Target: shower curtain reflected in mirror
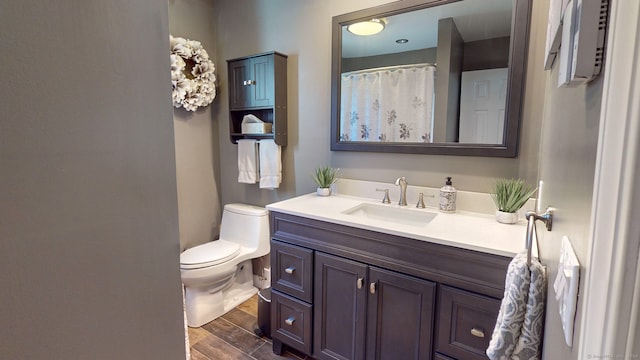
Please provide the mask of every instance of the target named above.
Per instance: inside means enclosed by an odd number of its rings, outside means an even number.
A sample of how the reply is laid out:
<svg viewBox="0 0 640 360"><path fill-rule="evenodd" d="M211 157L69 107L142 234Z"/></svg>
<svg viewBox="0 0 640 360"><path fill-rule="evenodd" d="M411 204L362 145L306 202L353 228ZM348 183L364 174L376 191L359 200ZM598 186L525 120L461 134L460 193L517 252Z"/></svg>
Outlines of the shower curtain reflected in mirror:
<svg viewBox="0 0 640 360"><path fill-rule="evenodd" d="M340 141L407 142L417 143L432 142L435 68L432 64L415 64L372 69L343 73L341 77L341 96Z"/></svg>

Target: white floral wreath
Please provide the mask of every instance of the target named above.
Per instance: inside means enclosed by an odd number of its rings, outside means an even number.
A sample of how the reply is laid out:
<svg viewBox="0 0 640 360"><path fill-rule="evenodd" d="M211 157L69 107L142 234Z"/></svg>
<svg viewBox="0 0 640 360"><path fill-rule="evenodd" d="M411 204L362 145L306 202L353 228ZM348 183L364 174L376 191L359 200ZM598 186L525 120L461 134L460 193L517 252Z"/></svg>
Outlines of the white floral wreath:
<svg viewBox="0 0 640 360"><path fill-rule="evenodd" d="M195 111L199 107L209 105L214 99L216 94L215 83L216 79L215 74L215 66L202 46L200 42L179 37L174 37L170 35L171 59L171 71L172 93L173 106L177 108L182 107L189 111Z"/></svg>

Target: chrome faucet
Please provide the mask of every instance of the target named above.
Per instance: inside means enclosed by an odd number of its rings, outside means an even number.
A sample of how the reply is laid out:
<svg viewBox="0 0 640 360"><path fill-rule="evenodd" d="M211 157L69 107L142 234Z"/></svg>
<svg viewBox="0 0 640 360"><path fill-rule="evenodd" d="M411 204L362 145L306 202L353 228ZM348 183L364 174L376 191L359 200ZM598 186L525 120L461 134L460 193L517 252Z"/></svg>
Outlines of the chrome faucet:
<svg viewBox="0 0 640 360"><path fill-rule="evenodd" d="M405 177L401 177L396 179L395 184L396 186L400 186L400 198L398 204L401 206L407 206L406 195L407 182Z"/></svg>

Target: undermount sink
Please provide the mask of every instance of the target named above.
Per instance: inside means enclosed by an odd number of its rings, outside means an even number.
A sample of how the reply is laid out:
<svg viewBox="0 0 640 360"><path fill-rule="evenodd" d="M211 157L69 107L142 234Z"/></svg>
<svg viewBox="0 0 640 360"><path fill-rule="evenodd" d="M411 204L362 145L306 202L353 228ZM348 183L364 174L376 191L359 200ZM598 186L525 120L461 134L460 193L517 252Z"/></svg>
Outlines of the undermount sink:
<svg viewBox="0 0 640 360"><path fill-rule="evenodd" d="M343 211L342 214L350 215L372 220L379 220L389 222L393 222L399 224L415 226L423 226L427 224L435 218L437 214L426 210L416 210L401 208L389 205L379 205L367 203L363 203L351 208Z"/></svg>

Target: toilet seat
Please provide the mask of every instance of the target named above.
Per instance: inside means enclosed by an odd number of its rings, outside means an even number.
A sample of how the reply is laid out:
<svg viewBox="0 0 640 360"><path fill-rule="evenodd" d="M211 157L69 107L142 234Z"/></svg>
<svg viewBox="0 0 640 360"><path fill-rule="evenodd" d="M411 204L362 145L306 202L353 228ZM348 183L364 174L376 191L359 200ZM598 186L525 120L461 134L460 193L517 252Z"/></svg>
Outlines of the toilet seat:
<svg viewBox="0 0 640 360"><path fill-rule="evenodd" d="M212 241L189 249L183 252L180 256L180 265L181 269L197 269L217 265L223 263L232 259L238 255L240 251L240 245L236 243L221 239L220 240Z"/></svg>

